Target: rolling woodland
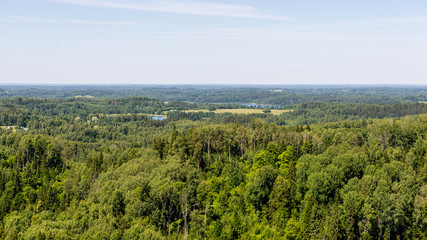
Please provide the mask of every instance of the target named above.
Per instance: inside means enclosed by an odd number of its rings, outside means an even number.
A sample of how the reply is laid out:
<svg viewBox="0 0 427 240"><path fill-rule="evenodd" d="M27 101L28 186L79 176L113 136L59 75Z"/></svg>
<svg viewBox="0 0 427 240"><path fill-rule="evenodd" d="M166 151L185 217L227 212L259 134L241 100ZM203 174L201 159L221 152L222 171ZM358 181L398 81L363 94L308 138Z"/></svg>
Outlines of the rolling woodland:
<svg viewBox="0 0 427 240"><path fill-rule="evenodd" d="M0 239L259 239L427 239L427 108L425 91L386 89L379 89L374 93L365 94L360 88L342 96L342 89L307 90L307 96L304 101L304 89L285 90L272 97L271 92L261 88L251 93L246 88L232 100L228 94L223 102L214 100L219 91L207 89L165 89L156 96L143 97L130 95L149 90L135 90L124 97L106 96L100 93L113 90L72 90L97 97L69 97L76 92L53 88L39 89L40 96L22 97L18 91L32 93L34 89L17 88L8 91L17 95L0 97ZM216 113L197 109L237 109L264 109L263 113L256 114ZM280 115L273 115L267 110L271 107L290 110ZM203 98L203 92L210 92L204 99L186 102L176 96L186 96L190 99ZM257 98L262 106L241 105ZM293 94L297 96L294 102L285 100ZM168 91L172 92L169 99L161 97ZM163 120L152 119L157 115L167 117ZM232 87L224 93L238 91ZM265 95L256 94L263 91Z"/></svg>

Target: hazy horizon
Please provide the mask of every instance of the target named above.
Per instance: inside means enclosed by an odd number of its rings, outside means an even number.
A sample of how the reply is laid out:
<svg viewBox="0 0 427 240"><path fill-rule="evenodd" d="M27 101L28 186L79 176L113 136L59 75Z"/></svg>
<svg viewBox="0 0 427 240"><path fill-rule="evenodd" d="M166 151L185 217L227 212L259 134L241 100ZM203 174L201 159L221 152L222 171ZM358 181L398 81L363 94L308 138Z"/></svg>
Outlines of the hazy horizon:
<svg viewBox="0 0 427 240"><path fill-rule="evenodd" d="M61 87L92 87L96 88L109 87L152 87L150 88L159 87L163 88L174 87L184 88L187 87L189 88L194 87L206 87L229 88L240 88L238 87L246 88L281 88L281 87L290 89L295 88L307 88L311 87L322 88L388 88L400 88L404 87L411 88L426 88L427 84L378 84L374 83L370 84L325 84L321 83L311 84L245 84L232 84L197 84L175 83L168 84L145 83L109 83L105 84L99 83L52 83L0 83L0 87L17 87L21 88L40 87L54 87L52 88Z"/></svg>

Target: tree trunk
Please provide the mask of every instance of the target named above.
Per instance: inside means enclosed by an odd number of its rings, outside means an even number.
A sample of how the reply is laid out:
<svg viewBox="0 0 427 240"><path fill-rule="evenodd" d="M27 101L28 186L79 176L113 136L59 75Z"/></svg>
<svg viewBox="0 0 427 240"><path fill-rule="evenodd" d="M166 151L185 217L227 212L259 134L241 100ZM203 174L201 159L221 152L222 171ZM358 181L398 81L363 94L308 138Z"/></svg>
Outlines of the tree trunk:
<svg viewBox="0 0 427 240"><path fill-rule="evenodd" d="M185 203L185 209L183 209L184 213L184 237L183 235L184 240L187 239L188 235L188 223L187 219L188 215L188 203Z"/></svg>
<svg viewBox="0 0 427 240"><path fill-rule="evenodd" d="M204 217L204 228L205 240L206 240L207 234L206 235L207 223L207 213L209 206L209 204L206 204L205 212Z"/></svg>
<svg viewBox="0 0 427 240"><path fill-rule="evenodd" d="M229 143L229 163L231 160L231 146Z"/></svg>
<svg viewBox="0 0 427 240"><path fill-rule="evenodd" d="M179 211L179 216L177 230L177 235L179 235L180 227L181 215L181 211Z"/></svg>
<svg viewBox="0 0 427 240"><path fill-rule="evenodd" d="M241 146L240 145L241 153L241 158L243 161L244 151L243 141L240 142Z"/></svg>
<svg viewBox="0 0 427 240"><path fill-rule="evenodd" d="M29 160L29 150L27 147L26 151L27 149L26 159L27 157L27 163ZM23 158L22 172L24 170L25 164L25 159Z"/></svg>
<svg viewBox="0 0 427 240"><path fill-rule="evenodd" d="M210 137L208 140L208 162L210 166L210 148L211 146L210 141Z"/></svg>

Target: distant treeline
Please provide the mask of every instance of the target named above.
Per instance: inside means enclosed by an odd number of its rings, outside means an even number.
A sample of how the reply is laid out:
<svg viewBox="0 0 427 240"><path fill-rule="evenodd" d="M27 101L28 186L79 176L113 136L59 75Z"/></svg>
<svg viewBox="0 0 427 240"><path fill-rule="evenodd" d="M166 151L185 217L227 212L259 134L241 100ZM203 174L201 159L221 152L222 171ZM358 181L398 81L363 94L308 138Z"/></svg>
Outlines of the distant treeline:
<svg viewBox="0 0 427 240"><path fill-rule="evenodd" d="M297 104L293 107L293 111L285 113L279 116L264 113L260 114L216 114L212 112L184 112L186 110L210 107L218 109L240 107L235 104L217 104L207 105L173 101L165 103L155 99L144 97L132 97L113 99L108 98L100 99L89 99L75 98L55 99L13 98L0 99L0 126L18 126L25 127L31 122L38 122L41 116L52 117L58 117L66 121L71 122L78 118L82 121L91 121L92 117L103 118L115 118L115 121L132 118L133 120L152 121L145 115L156 114L167 114L167 121L190 120L194 121L207 120L217 123L226 123L235 122L246 125L250 123L252 119L261 118L271 123L275 123L279 125L303 125L324 122L377 118L388 118L427 113L427 103L410 103L406 104L398 103L378 104L356 103L331 103L317 102ZM247 106L239 106L243 108L247 108Z"/></svg>
<svg viewBox="0 0 427 240"><path fill-rule="evenodd" d="M397 87L389 86L378 87L355 86L310 86L298 87L294 86L286 87L251 87L213 86L209 87L199 86L185 86L179 87L169 86L147 86L141 85L127 86L34 86L30 87L20 86L2 86L0 90L0 97L10 97L19 96L24 97L51 98L68 98L77 96L81 98L115 98L145 96L159 99L163 101L183 101L199 103L251 103L287 106L307 102L317 102L366 103L408 103L422 101L427 101L427 90L426 86L401 86Z"/></svg>
<svg viewBox="0 0 427 240"><path fill-rule="evenodd" d="M183 112L172 112L168 113L168 119L179 120L186 119L195 121L208 118L215 123L226 123L235 122L243 124L249 124L253 118L261 118L273 123L280 125L301 125L312 124L322 122L334 122L344 120L371 119L376 118L387 118L400 117L408 115L427 114L427 104L421 103L399 104L401 103L381 104L347 103L327 103L315 102L313 103L305 103L296 105L293 111L288 112L278 116L270 114L233 114L229 113L221 114L216 114L212 112L193 112L189 113Z"/></svg>
<svg viewBox="0 0 427 240"><path fill-rule="evenodd" d="M370 104L348 103L347 104L341 103L326 103L317 102L313 103L305 103L294 106L294 111L283 114L279 117L289 124L311 124L321 122L326 122L346 120L353 120L365 118L365 119L372 118L385 118L400 117L408 115L413 115L427 113L427 104L421 103L399 104L401 103L379 104Z"/></svg>
<svg viewBox="0 0 427 240"><path fill-rule="evenodd" d="M201 112L203 111L197 112L191 112L175 111L171 111L167 113L167 119L170 120L179 120L186 119L195 121L204 119L208 118L210 119L214 117L216 113L212 112Z"/></svg>

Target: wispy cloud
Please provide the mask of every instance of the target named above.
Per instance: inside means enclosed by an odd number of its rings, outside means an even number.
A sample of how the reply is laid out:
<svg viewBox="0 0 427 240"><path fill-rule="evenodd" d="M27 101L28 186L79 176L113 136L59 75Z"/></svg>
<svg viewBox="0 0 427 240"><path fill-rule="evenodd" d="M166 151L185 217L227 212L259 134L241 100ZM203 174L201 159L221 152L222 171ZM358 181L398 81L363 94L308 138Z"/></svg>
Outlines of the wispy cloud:
<svg viewBox="0 0 427 240"><path fill-rule="evenodd" d="M274 19L272 20L291 20L291 19L281 16L270 15L257 12L254 6L225 4L204 2L176 0L161 1L153 0L136 2L122 1L94 0L49 0L47 1L79 5L97 7L111 8L135 10L163 12L194 15L217 16L243 18Z"/></svg>
<svg viewBox="0 0 427 240"><path fill-rule="evenodd" d="M130 39L151 39L149 38L158 39L216 39L254 41L267 41L282 42L288 40L327 39L343 39L349 37L346 35L331 33L321 33L293 30L270 30L248 29L198 29L200 30L180 31L146 31L124 36Z"/></svg>
<svg viewBox="0 0 427 240"><path fill-rule="evenodd" d="M374 31L376 27L370 28L369 24L375 25L376 21L367 21L364 25L363 31L349 30L355 27L361 28L361 22L357 25L349 24L337 25L306 25L286 26L286 28L276 29L196 29L184 31L147 31L139 32L131 35L123 36L132 39L219 39L224 39L231 40L231 39L247 41L263 41L283 42L289 40L294 40L298 41L303 40L330 40L346 42L351 41L358 41L362 40L366 42L377 40L385 40L383 41L403 39L407 41L416 40L425 40L427 37L424 33L417 34L405 29L399 29L391 31L378 32ZM422 21L422 19L417 19L417 22ZM396 18L392 21L398 21ZM403 19L404 22L409 19Z"/></svg>
<svg viewBox="0 0 427 240"><path fill-rule="evenodd" d="M0 22L5 22L26 23L44 23L65 24L75 24L96 25L115 25L119 26L126 25L136 25L140 24L136 22L112 21L90 21L86 20L68 19L58 19L44 18L40 18L24 16L8 16L0 19Z"/></svg>

